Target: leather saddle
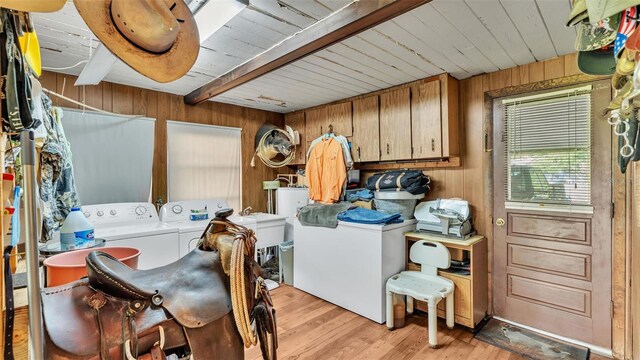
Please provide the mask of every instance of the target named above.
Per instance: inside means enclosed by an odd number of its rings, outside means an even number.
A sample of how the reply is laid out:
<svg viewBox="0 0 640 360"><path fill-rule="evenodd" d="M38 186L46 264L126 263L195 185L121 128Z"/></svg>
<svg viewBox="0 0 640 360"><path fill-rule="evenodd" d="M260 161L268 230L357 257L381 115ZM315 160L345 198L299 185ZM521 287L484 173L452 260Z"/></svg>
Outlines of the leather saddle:
<svg viewBox="0 0 640 360"><path fill-rule="evenodd" d="M229 258L229 248L221 249L206 245L204 239L216 236L231 243L253 238L252 231L234 224L217 214L201 238L201 243L196 249L172 264L149 270L133 270L109 255L98 251L90 253L86 260L88 277L73 283L43 290L42 299L45 330L45 359L154 359L244 359L243 340L237 326L237 312L232 303L230 279L224 267L231 269L231 265L220 258ZM249 303L250 317L258 334L265 359L275 359L275 314L268 293L260 280L261 268L253 261L255 240L245 247L244 257L245 263L241 272L246 282L245 294L256 294ZM262 343L272 339L272 345Z"/></svg>

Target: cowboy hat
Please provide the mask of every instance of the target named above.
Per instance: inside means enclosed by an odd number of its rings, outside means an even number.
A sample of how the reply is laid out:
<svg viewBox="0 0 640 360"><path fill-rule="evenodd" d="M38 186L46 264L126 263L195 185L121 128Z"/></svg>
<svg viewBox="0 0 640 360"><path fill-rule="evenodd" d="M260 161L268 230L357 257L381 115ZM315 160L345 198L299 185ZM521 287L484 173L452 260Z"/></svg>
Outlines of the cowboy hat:
<svg viewBox="0 0 640 360"><path fill-rule="evenodd" d="M74 3L79 13L91 30L106 47L117 57L138 72L151 79L163 83L177 80L189 71L197 58L199 50L199 34L192 12L182 0L75 0Z"/></svg>
<svg viewBox="0 0 640 360"><path fill-rule="evenodd" d="M636 62L636 57L637 51L634 50L624 49L621 56L616 65L616 73L623 75L629 75L633 74L635 68Z"/></svg>
<svg viewBox="0 0 640 360"><path fill-rule="evenodd" d="M585 20L580 23L577 30L578 32L576 39L575 46L576 50L581 51L589 51L601 48L612 43L616 38L620 23L620 14L617 14L597 24L593 24Z"/></svg>
<svg viewBox="0 0 640 360"><path fill-rule="evenodd" d="M588 13L589 21L594 23L618 13L633 6L640 4L640 0L585 0Z"/></svg>
<svg viewBox="0 0 640 360"><path fill-rule="evenodd" d="M636 6L632 6L621 13L621 17L618 32L616 39L614 43L614 57L619 58L624 48L628 38L635 30L638 23L636 19L638 19L638 10Z"/></svg>
<svg viewBox="0 0 640 360"><path fill-rule="evenodd" d="M570 27L576 25L588 17L588 14L585 0L573 0L572 7L569 15L566 21L566 26Z"/></svg>
<svg viewBox="0 0 640 360"><path fill-rule="evenodd" d="M627 75L623 75L616 72L616 73L613 74L611 81L611 85L614 90L621 90L630 80L631 82L631 76Z"/></svg>
<svg viewBox="0 0 640 360"><path fill-rule="evenodd" d="M55 12L60 10L65 4L67 0L0 0L0 7L13 10L24 12Z"/></svg>

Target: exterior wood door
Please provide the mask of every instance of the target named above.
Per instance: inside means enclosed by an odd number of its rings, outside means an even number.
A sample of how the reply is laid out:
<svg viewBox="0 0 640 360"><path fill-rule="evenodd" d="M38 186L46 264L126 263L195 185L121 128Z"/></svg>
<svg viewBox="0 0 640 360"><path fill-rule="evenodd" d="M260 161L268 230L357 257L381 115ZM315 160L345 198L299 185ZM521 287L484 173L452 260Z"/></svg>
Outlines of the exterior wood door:
<svg viewBox="0 0 640 360"><path fill-rule="evenodd" d="M370 96L361 99L353 100L353 129L352 154L355 162L365 162L380 161L379 103L378 96Z"/></svg>
<svg viewBox="0 0 640 360"><path fill-rule="evenodd" d="M411 159L411 122L410 99L410 90L408 86L384 93L380 95L380 135L381 161L402 160Z"/></svg>
<svg viewBox="0 0 640 360"><path fill-rule="evenodd" d="M423 81L416 84L411 87L411 112L412 134L412 159L438 158L442 157L442 123L440 79L429 81Z"/></svg>
<svg viewBox="0 0 640 360"><path fill-rule="evenodd" d="M513 161L511 170L506 171L508 150L505 140L509 133L505 126L504 106L500 100L494 101L494 152L493 157L494 173L493 177L494 189L494 312L496 316L554 334L610 349L611 343L612 256L611 181L612 171L611 128L600 113L610 102L610 85L606 82L592 83L591 102L591 144L590 176L588 169L584 178L590 179L592 214L587 211L573 211L558 206L518 207L511 204L505 183L512 181L508 172L513 176Z"/></svg>

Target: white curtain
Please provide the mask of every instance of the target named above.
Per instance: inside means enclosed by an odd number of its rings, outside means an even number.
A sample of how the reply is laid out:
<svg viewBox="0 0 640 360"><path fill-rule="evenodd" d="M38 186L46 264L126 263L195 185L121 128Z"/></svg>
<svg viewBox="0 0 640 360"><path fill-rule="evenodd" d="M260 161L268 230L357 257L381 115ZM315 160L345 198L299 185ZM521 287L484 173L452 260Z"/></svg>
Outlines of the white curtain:
<svg viewBox="0 0 640 360"><path fill-rule="evenodd" d="M154 142L155 119L141 117L137 118L115 116L94 112L65 109L62 121L72 152L72 159L77 189L80 200L83 205L123 202L145 202L150 200Z"/></svg>
<svg viewBox="0 0 640 360"><path fill-rule="evenodd" d="M237 212L241 210L242 169L241 156L241 128L236 128L204 125L173 121L167 121L167 139L168 201L216 199L225 199L229 205Z"/></svg>

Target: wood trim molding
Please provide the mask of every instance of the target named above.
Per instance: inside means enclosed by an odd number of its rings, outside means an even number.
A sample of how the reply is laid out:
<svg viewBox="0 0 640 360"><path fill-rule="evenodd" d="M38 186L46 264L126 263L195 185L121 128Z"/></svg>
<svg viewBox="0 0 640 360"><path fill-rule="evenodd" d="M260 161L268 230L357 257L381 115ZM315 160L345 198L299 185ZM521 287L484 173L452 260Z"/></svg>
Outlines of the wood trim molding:
<svg viewBox="0 0 640 360"><path fill-rule="evenodd" d="M486 92L485 95L489 98L489 102L496 98L540 91L547 91L551 89L566 86L577 85L583 83L587 83L605 79L610 79L610 76L597 76L582 74L575 75L548 80L547 80L521 85L512 86ZM493 105L489 104L490 108Z"/></svg>
<svg viewBox="0 0 640 360"><path fill-rule="evenodd" d="M359 163L354 166L359 170L377 170L384 171L388 170L411 169L423 169L444 168L461 167L461 161L460 157L451 157L447 159L425 160L396 162L390 163L381 162L377 163Z"/></svg>
<svg viewBox="0 0 640 360"><path fill-rule="evenodd" d="M431 1L432 0L383 0L371 1L367 0L354 2L339 12L320 21L312 26L285 40L277 46L222 75L185 96L185 103L195 105L268 73L377 25Z"/></svg>

